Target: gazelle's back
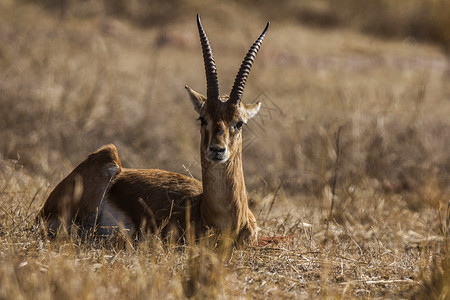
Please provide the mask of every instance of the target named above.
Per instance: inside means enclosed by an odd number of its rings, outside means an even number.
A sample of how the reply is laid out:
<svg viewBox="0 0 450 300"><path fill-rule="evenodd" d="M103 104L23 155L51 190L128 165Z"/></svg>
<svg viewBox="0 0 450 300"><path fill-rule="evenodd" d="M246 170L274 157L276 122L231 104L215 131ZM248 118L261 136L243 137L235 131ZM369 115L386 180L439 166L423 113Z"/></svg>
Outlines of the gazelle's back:
<svg viewBox="0 0 450 300"><path fill-rule="evenodd" d="M131 220L135 228L141 228L152 231L162 225L170 224L174 224L178 226L180 230L184 230L186 223L186 210L189 205L191 217L190 218L198 224L201 220L199 210L202 194L202 183L194 178L171 172L155 169L123 169L115 178L108 193L107 200L127 215Z"/></svg>

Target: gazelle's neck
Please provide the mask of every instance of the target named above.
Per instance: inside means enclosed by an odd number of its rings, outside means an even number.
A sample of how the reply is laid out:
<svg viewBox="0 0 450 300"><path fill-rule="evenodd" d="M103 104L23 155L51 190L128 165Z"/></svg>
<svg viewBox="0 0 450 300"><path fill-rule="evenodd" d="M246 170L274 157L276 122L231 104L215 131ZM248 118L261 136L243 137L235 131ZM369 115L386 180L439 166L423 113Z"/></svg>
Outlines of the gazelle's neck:
<svg viewBox="0 0 450 300"><path fill-rule="evenodd" d="M203 198L201 206L202 216L207 225L214 227L222 232L236 233L244 226L247 221L248 208L247 197L243 173L241 149L229 158L226 162L219 164L212 163L202 155L202 164Z"/></svg>

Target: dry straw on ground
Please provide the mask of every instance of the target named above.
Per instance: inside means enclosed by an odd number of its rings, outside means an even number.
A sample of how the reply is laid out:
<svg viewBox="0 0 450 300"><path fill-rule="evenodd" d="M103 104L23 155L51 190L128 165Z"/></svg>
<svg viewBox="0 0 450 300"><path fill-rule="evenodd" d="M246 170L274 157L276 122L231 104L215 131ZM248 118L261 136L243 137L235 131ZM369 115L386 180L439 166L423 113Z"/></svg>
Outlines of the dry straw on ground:
<svg viewBox="0 0 450 300"><path fill-rule="evenodd" d="M440 29L442 39L432 38L433 44L413 42L428 40L403 36L402 26L389 19L392 28L399 28L390 40L361 33L369 21L376 28L377 18L354 19L352 24L344 24L345 8L358 12L357 1L342 1L333 26L321 24L335 7L328 1L300 1L297 7L291 0L275 9L266 2L260 9L247 9L255 3L217 2L207 8L202 1L168 1L165 7L150 1L114 1L114 6L98 1L49 1L34 3L0 0L0 299L182 298L189 296L199 298L372 298L450 298L448 245L450 185L450 97L448 60L443 51L447 26ZM268 19L274 20L248 82L243 102L252 102L259 95L264 104L260 117L244 128L244 164L251 205L265 236L285 236L290 238L262 247L251 247L223 255L202 244L183 247L164 244L156 236L121 248L83 242L76 238L61 237L55 241L44 240L34 226L34 217L55 184L91 151L105 143L116 143L125 167L162 168L200 177L198 148L199 136L195 116L183 87L186 83L199 90L204 86L204 73L195 23L196 12L201 13L217 62L222 87L230 86L245 51ZM340 126L339 156L337 161L335 134ZM422 1L411 1L407 12L414 12L413 4L424 5ZM405 11L402 21L411 20ZM373 12L384 7L374 5ZM388 9L401 9L392 4Z"/></svg>

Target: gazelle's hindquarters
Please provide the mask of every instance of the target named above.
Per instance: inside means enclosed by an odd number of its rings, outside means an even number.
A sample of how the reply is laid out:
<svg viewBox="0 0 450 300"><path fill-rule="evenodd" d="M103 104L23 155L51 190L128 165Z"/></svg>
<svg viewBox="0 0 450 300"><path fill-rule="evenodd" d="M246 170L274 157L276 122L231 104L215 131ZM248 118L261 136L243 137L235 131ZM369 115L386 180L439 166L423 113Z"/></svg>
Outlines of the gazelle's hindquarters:
<svg viewBox="0 0 450 300"><path fill-rule="evenodd" d="M106 145L91 154L82 162L66 177L56 186L47 199L39 214L50 236L54 235L62 227L67 229L73 224L77 225L85 229L93 229L96 225L99 219L103 202L112 181L122 168L116 147L113 145Z"/></svg>
<svg viewBox="0 0 450 300"><path fill-rule="evenodd" d="M54 236L60 229L67 230L73 225L79 226L83 235L88 233L94 237L113 238L123 229L128 236L161 230L166 233L172 229L181 234L185 232L187 223L186 212L188 208L191 219L199 229L203 229L199 208L202 195L202 186L201 182L193 178L176 173L153 169L130 169L122 168L115 145L106 145L91 154L82 162L65 178L58 184L47 199L39 215L49 235Z"/></svg>

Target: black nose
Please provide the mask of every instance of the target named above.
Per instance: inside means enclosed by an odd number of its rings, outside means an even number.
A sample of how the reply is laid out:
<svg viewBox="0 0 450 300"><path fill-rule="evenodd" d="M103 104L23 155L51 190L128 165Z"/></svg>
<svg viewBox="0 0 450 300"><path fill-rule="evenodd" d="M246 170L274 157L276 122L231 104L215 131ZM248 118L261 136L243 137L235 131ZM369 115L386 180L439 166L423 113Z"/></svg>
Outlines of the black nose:
<svg viewBox="0 0 450 300"><path fill-rule="evenodd" d="M216 154L224 154L225 152L225 148L215 147L217 146L213 146L209 148L211 152L214 152Z"/></svg>

